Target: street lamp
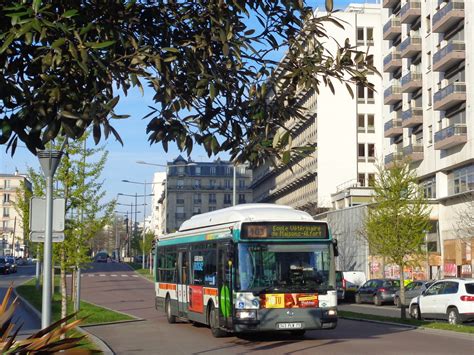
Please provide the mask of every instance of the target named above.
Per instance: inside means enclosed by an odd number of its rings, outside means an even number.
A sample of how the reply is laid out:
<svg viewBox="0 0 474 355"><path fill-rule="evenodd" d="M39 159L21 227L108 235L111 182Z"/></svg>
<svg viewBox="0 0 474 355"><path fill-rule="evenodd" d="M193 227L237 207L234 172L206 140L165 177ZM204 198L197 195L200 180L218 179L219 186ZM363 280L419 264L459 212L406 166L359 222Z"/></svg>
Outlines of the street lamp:
<svg viewBox="0 0 474 355"><path fill-rule="evenodd" d="M137 223L137 214L141 212L139 211L138 210L138 206L143 206L138 204L137 203L137 199L138 197L142 197L142 195L138 195L136 194L134 195L119 193L118 192L117 197L122 196L135 197L135 223L133 227L133 203L130 203L130 209L131 207L130 216L131 226L130 230L131 234L136 235ZM131 243L130 245L131 239L129 235L128 242L128 246L127 250L128 258L130 255L130 249ZM118 203L115 204L125 206L129 206L128 204L124 204L116 202Z"/></svg>
<svg viewBox="0 0 474 355"><path fill-rule="evenodd" d="M143 194L144 200L144 209L143 222L142 243L143 243L142 248L142 269L145 269L145 234L146 214L146 197L149 196L153 196L154 194L147 195L146 187L147 185L151 185L155 184L153 182L149 183L146 182L146 180L143 182L138 182L126 180L122 180L122 182L135 184L139 184L144 186L144 196Z"/></svg>

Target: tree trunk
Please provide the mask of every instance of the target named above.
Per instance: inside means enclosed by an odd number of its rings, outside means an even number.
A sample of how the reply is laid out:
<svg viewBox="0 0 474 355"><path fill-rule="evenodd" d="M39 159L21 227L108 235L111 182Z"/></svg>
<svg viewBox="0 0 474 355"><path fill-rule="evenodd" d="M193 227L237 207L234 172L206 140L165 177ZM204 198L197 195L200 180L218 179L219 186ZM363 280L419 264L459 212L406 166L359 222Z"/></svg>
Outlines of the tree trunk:
<svg viewBox="0 0 474 355"><path fill-rule="evenodd" d="M406 319L406 313L405 296L404 277L404 263L400 263L399 265L400 273L400 293L401 315L401 319Z"/></svg>
<svg viewBox="0 0 474 355"><path fill-rule="evenodd" d="M74 268L72 268L71 283L71 300L72 304L75 304L76 292L76 269Z"/></svg>

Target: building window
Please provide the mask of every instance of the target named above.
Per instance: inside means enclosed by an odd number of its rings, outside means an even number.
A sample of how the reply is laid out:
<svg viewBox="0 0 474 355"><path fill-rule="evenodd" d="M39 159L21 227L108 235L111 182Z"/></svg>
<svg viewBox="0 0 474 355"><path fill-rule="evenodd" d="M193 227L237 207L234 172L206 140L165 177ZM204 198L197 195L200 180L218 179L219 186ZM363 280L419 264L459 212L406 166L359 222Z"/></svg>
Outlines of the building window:
<svg viewBox="0 0 474 355"><path fill-rule="evenodd" d="M431 124L428 128L428 143L431 144L432 144L433 140L433 128Z"/></svg>
<svg viewBox="0 0 474 355"><path fill-rule="evenodd" d="M375 174L373 174L369 173L368 176L368 185L372 187L374 186L375 182Z"/></svg>
<svg viewBox="0 0 474 355"><path fill-rule="evenodd" d="M436 176L434 176L420 182L420 185L423 192L424 197L427 198L436 198Z"/></svg>
<svg viewBox="0 0 474 355"><path fill-rule="evenodd" d="M199 207L193 207L193 215L201 214L201 208Z"/></svg>
<svg viewBox="0 0 474 355"><path fill-rule="evenodd" d="M374 96L374 90L370 89L372 88L367 88L367 95L368 99L367 102L370 103L375 103Z"/></svg>
<svg viewBox="0 0 474 355"><path fill-rule="evenodd" d="M369 132L375 132L374 121L374 116L373 114L369 114L367 117L367 127Z"/></svg>
<svg viewBox="0 0 474 355"><path fill-rule="evenodd" d="M216 200L216 195L215 193L211 193L210 195L209 193L209 203L214 203L214 205L217 201Z"/></svg>
<svg viewBox="0 0 474 355"><path fill-rule="evenodd" d="M367 45L373 45L374 43L373 32L373 28L369 27L367 29L366 27L367 41Z"/></svg>
<svg viewBox="0 0 474 355"><path fill-rule="evenodd" d="M243 204L246 203L245 194L239 194L238 198L238 202L239 204Z"/></svg>
<svg viewBox="0 0 474 355"><path fill-rule="evenodd" d="M359 114L358 117L358 131L361 132L365 132L365 115L361 114Z"/></svg>
<svg viewBox="0 0 474 355"><path fill-rule="evenodd" d="M359 103L364 103L365 101L365 90L364 86L360 85L358 85L357 88L357 98Z"/></svg>
<svg viewBox="0 0 474 355"><path fill-rule="evenodd" d="M368 157L373 158L375 158L375 145L373 144L368 144Z"/></svg>
<svg viewBox="0 0 474 355"><path fill-rule="evenodd" d="M357 30L357 45L363 45L365 44L364 37L364 28L362 27L358 27Z"/></svg>
<svg viewBox="0 0 474 355"><path fill-rule="evenodd" d="M8 207L4 207L3 210L3 217L8 217L10 216L9 209Z"/></svg>
<svg viewBox="0 0 474 355"><path fill-rule="evenodd" d="M431 66L432 60L431 51L428 51L426 56L427 62L427 69L428 71L431 70Z"/></svg>
<svg viewBox="0 0 474 355"><path fill-rule="evenodd" d="M233 174L233 168L228 166L226 167L225 168L225 175L228 176Z"/></svg>
<svg viewBox="0 0 474 355"><path fill-rule="evenodd" d="M231 194L224 194L224 204L230 204L232 203L231 198Z"/></svg>
<svg viewBox="0 0 474 355"><path fill-rule="evenodd" d="M359 186L365 186L365 174L358 174L358 180Z"/></svg>
<svg viewBox="0 0 474 355"><path fill-rule="evenodd" d="M365 157L365 144L358 144L358 157Z"/></svg>
<svg viewBox="0 0 474 355"><path fill-rule="evenodd" d="M176 219L182 220L186 218L185 217L184 206L177 206L176 209Z"/></svg>
<svg viewBox="0 0 474 355"><path fill-rule="evenodd" d="M201 187L201 180L197 179L195 179L194 182L194 188L200 189Z"/></svg>
<svg viewBox="0 0 474 355"><path fill-rule="evenodd" d="M232 187L231 180L226 180L225 179L224 184L225 189L231 189Z"/></svg>
<svg viewBox="0 0 474 355"><path fill-rule="evenodd" d="M452 171L448 176L448 187L450 195L468 191L474 190L474 164L472 164Z"/></svg>
<svg viewBox="0 0 474 355"><path fill-rule="evenodd" d="M245 180L241 180L243 179L239 180L239 188L244 189L245 187Z"/></svg>
<svg viewBox="0 0 474 355"><path fill-rule="evenodd" d="M431 107L432 105L432 89L430 88L428 88L427 97L428 95L428 106Z"/></svg>
<svg viewBox="0 0 474 355"><path fill-rule="evenodd" d="M178 175L184 175L185 171L185 170L184 166L179 166L178 168L177 166L177 171Z"/></svg>
<svg viewBox="0 0 474 355"><path fill-rule="evenodd" d="M183 189L184 187L184 180L180 179L178 179L177 182L177 188L179 189Z"/></svg>
<svg viewBox="0 0 474 355"><path fill-rule="evenodd" d="M11 181L9 180L4 180L4 187L5 189L9 189L11 186Z"/></svg>
<svg viewBox="0 0 474 355"><path fill-rule="evenodd" d="M4 231L8 230L9 226L9 221L3 221L2 223L2 227Z"/></svg>
<svg viewBox="0 0 474 355"><path fill-rule="evenodd" d="M195 193L193 197L193 200L194 204L200 204L202 203L201 194L202 193Z"/></svg>
<svg viewBox="0 0 474 355"><path fill-rule="evenodd" d="M210 175L216 175L216 167L210 167Z"/></svg>
<svg viewBox="0 0 474 355"><path fill-rule="evenodd" d="M428 15L425 20L426 26L426 32L428 35L431 31L431 20L430 15Z"/></svg>
<svg viewBox="0 0 474 355"><path fill-rule="evenodd" d="M4 197L3 202L6 203L10 202L10 195L8 194L4 194Z"/></svg>
<svg viewBox="0 0 474 355"><path fill-rule="evenodd" d="M210 206L209 209L209 211L215 211L216 210L216 206Z"/></svg>
<svg viewBox="0 0 474 355"><path fill-rule="evenodd" d="M201 167L197 166L195 168L195 174L197 175L201 175Z"/></svg>
<svg viewBox="0 0 474 355"><path fill-rule="evenodd" d="M213 189L216 187L216 180L212 179L209 181L209 186L212 190Z"/></svg>

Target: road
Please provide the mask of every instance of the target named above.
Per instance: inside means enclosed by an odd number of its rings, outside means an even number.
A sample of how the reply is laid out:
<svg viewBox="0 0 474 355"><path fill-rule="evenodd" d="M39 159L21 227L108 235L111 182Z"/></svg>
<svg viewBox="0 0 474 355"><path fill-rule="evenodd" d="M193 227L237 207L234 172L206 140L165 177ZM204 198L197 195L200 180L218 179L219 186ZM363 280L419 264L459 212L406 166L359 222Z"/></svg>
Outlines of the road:
<svg viewBox="0 0 474 355"><path fill-rule="evenodd" d="M213 338L208 328L187 323L168 324L164 314L154 309L154 291L152 283L136 275L125 265L111 263L109 264L94 264L92 269L86 271L82 280L82 298L89 301L145 319L140 321L108 325L87 327L86 329L103 340L118 354L244 354L248 353L265 354L311 354L324 352L325 355L338 354L473 354L474 342L472 335L425 330L419 330L389 325L361 322L341 319L336 330L307 332L304 338L295 338L285 333L257 335L241 338L232 336L218 339Z"/></svg>
<svg viewBox="0 0 474 355"><path fill-rule="evenodd" d="M20 302L14 314L14 320L17 325L24 323L19 334L21 337L40 329L41 325L41 320L24 305ZM5 275L0 275L0 300L3 300L5 293L10 285L17 286L21 284L35 275L35 265L30 265L26 266L18 266L18 272L16 273Z"/></svg>

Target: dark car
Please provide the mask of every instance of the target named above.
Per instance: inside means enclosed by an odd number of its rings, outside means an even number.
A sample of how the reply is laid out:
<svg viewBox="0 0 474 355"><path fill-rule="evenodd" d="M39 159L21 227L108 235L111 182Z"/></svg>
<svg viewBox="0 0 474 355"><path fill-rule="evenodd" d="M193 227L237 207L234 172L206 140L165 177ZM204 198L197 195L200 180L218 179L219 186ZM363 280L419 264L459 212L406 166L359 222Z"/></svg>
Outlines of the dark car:
<svg viewBox="0 0 474 355"><path fill-rule="evenodd" d="M412 299L422 294L430 285L434 283L434 281L418 280L412 282L405 286L405 300L404 305L408 306ZM401 307L400 290L395 293L394 301L395 305L399 308Z"/></svg>
<svg viewBox="0 0 474 355"><path fill-rule="evenodd" d="M6 257L0 257L0 273L4 274L8 274L9 272L9 266L5 258Z"/></svg>
<svg viewBox="0 0 474 355"><path fill-rule="evenodd" d="M100 252L102 253L98 253L95 257L95 262L99 263L100 262L107 263L108 261L108 257L109 257L107 253L106 253Z"/></svg>
<svg viewBox="0 0 474 355"><path fill-rule="evenodd" d="M355 302L359 304L364 302L367 303L374 303L377 307L385 303L393 303L395 294L397 290L399 290L400 285L399 280L385 279L371 279L362 285L358 290L355 295Z"/></svg>
<svg viewBox="0 0 474 355"><path fill-rule="evenodd" d="M6 259L6 261L9 265L9 272L12 273L16 273L18 271L17 268L17 263L14 257L8 256L4 259Z"/></svg>

